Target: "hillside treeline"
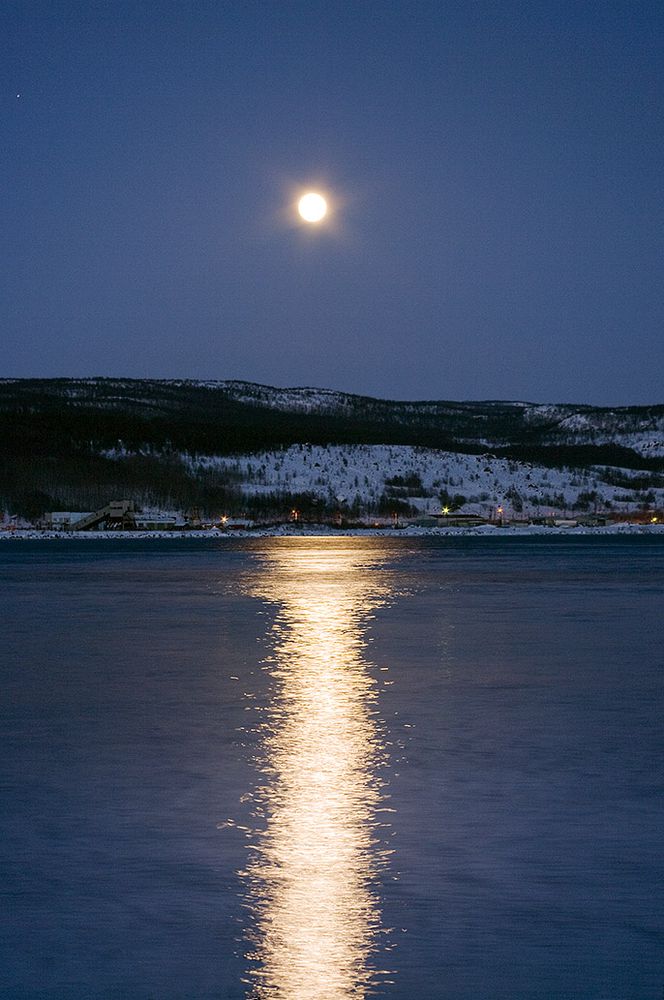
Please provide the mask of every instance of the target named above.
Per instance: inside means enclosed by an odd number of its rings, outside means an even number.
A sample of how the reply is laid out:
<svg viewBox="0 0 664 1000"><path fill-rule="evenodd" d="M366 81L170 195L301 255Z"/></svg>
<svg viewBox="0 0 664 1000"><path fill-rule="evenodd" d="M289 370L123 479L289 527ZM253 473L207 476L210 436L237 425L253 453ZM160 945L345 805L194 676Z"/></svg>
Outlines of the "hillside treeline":
<svg viewBox="0 0 664 1000"><path fill-rule="evenodd" d="M144 505L184 509L195 506L210 512L256 504L242 497L229 471L193 471L181 456L249 454L304 443L326 445L380 444L409 445L474 454L490 451L497 456L540 465L576 467L607 465L653 474L664 469L663 459L646 459L632 450L616 444L568 444L555 441L559 419L528 422L519 403L401 403L344 395L336 408L303 410L281 409L265 404L265 389L255 395L243 383L243 399L235 398L232 387L212 387L199 383L111 379L73 380L9 380L0 383L0 504L6 510L32 518L52 509L97 509L111 497L129 497ZM620 413L656 421L664 412L664 407L630 408ZM106 455L107 451L123 454L121 461Z"/></svg>

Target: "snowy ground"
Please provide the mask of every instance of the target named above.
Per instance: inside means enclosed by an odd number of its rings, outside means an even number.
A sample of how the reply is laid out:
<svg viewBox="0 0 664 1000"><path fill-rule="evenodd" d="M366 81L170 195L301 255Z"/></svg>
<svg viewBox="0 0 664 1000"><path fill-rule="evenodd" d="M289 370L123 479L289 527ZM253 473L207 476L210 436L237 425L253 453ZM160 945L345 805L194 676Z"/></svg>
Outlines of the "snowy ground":
<svg viewBox="0 0 664 1000"><path fill-rule="evenodd" d="M412 446L326 446L296 445L284 450L263 452L247 456L180 456L192 473L213 469L228 473L246 494L281 492L313 492L328 502L350 505L356 502L363 506L375 504L384 492L403 498L422 513L440 511L440 493L465 496L467 502L463 510L489 517L502 505L506 516L537 516L574 509L584 494L596 494L588 503L587 509L611 507L617 511L637 508L650 490L613 485L606 480L617 473L626 483L640 474L629 470L606 470L602 467L572 470L548 468L496 458L491 455L468 455ZM389 484L395 477L419 479L422 488L400 487ZM650 501L655 508L664 507L664 487L652 490Z"/></svg>
<svg viewBox="0 0 664 1000"><path fill-rule="evenodd" d="M642 525L623 523L599 527L579 527L570 528L535 525L500 527L492 525L457 528L420 528L412 526L401 528L346 529L341 530L321 525L300 526L284 525L278 527L236 531L201 530L191 531L144 532L138 531L97 531L65 532L31 529L21 529L13 531L0 531L0 541L43 540L54 539L79 540L125 540L168 539L175 542L179 539L195 540L251 538L264 537L342 537L346 536L407 537L478 536L500 538L520 536L589 535L610 535L643 534L664 536L664 524Z"/></svg>

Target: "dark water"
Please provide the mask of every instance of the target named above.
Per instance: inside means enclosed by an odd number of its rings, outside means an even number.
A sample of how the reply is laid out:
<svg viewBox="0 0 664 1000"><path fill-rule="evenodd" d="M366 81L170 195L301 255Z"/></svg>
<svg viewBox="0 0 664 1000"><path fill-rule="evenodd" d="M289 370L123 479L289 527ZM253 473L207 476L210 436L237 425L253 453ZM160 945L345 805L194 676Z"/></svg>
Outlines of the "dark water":
<svg viewBox="0 0 664 1000"><path fill-rule="evenodd" d="M0 996L8 998L266 998L336 1000L367 995L387 998L660 1000L663 984L662 819L664 540L646 537L501 539L264 539L241 542L8 542L0 546L2 756Z"/></svg>

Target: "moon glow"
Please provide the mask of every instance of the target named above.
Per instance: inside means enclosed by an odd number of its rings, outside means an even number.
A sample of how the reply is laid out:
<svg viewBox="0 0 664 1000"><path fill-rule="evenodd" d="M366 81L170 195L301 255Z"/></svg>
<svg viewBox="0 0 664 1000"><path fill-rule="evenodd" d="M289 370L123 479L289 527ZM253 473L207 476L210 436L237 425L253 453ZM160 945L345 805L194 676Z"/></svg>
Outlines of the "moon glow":
<svg viewBox="0 0 664 1000"><path fill-rule="evenodd" d="M323 196L315 192L308 192L299 199L298 206L298 212L303 220L310 223L315 223L321 221L325 216L327 212L327 203Z"/></svg>

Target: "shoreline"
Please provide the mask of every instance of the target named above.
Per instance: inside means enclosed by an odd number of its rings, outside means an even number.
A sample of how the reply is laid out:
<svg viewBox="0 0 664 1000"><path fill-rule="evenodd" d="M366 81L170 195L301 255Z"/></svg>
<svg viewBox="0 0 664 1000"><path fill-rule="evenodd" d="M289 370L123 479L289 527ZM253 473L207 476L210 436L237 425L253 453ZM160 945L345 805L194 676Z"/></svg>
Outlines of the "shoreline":
<svg viewBox="0 0 664 1000"><path fill-rule="evenodd" d="M221 531L217 529L182 531L94 531L68 532L33 529L17 529L13 531L0 531L0 541L90 540L94 541L107 540L137 541L152 540L187 540L236 539L280 537L324 537L328 538L359 537L419 538L426 537L462 537L507 538L522 537L647 535L664 536L664 524L646 524L620 523L615 525L596 527L562 527L538 525L524 526L504 526L486 525L471 527L447 527L363 528L342 530L320 525L293 527L286 525L275 528Z"/></svg>

